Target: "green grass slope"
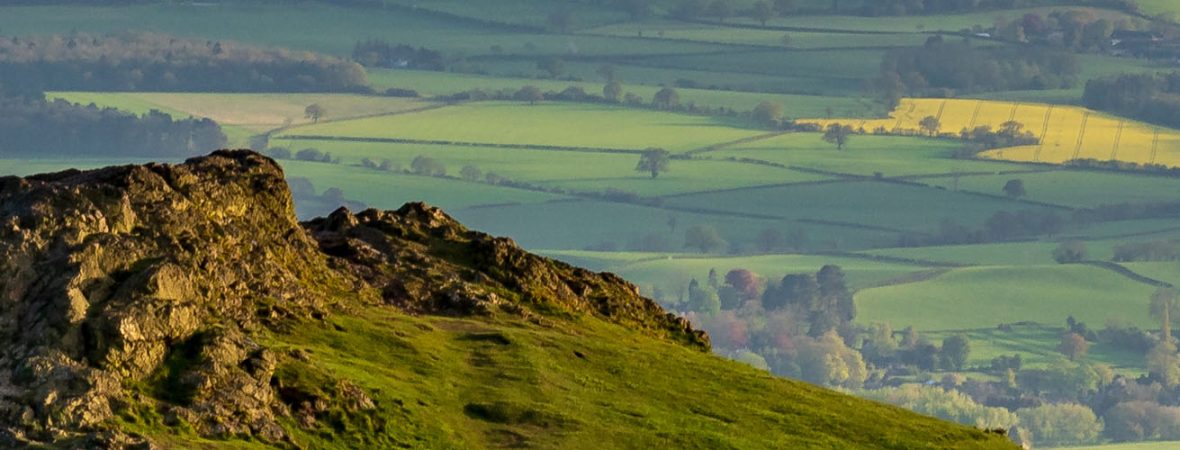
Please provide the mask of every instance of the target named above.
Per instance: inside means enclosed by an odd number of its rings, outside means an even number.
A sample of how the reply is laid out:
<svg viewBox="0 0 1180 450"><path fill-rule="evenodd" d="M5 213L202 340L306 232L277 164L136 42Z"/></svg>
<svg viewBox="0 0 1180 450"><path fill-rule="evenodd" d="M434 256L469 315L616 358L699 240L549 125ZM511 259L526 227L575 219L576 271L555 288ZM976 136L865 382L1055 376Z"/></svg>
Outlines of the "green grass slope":
<svg viewBox="0 0 1180 450"><path fill-rule="evenodd" d="M348 315L333 316L327 323L313 323L263 338L277 349L314 355L310 362L291 362L279 368L278 376L285 383L323 389L334 379L350 382L372 393L376 407L360 418L341 412L339 421L320 421L320 430L306 430L295 436L296 442L309 448L546 448L809 449L1001 449L1016 448L1003 438L785 379L694 350L639 335L621 327L588 318L559 323L544 321L541 326L517 320L481 320L411 317L386 308L361 308ZM168 429L148 411L132 427L165 443L193 445L183 431ZM264 448L252 442L203 442L203 448Z"/></svg>

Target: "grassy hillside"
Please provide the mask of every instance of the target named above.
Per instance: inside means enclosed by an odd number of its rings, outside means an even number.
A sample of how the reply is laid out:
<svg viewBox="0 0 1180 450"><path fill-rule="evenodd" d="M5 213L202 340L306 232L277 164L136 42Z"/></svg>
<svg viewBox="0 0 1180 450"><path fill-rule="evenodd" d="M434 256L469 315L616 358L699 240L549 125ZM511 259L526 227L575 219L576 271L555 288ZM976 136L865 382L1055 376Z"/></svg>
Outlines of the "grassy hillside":
<svg viewBox="0 0 1180 450"><path fill-rule="evenodd" d="M323 385L325 377L347 380L373 393L376 407L364 421L334 423L338 437L331 441L312 431L296 436L297 441L318 449L345 446L404 446L420 448L477 447L610 448L663 447L713 449L769 448L863 449L878 448L936 449L1012 449L1005 438L986 437L980 432L776 377L744 365L631 333L622 328L590 319L544 326L526 325L510 320L494 321L412 317L385 309L361 309L350 315L334 317L326 324L309 324L282 334L269 335L265 343L281 350L300 351L315 355L314 363L295 362L279 368L279 373L298 373L301 382L313 387ZM157 418L148 415L137 424L144 433L170 442ZM206 442L207 448L262 448L249 442ZM378 424L391 424L391 434L373 434Z"/></svg>

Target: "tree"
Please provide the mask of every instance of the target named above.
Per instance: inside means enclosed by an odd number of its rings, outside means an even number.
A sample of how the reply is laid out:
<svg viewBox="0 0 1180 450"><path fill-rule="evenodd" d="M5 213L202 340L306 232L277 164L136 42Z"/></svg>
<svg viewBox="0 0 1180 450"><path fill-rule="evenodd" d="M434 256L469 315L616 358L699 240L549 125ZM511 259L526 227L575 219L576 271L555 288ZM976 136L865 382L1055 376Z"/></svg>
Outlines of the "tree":
<svg viewBox="0 0 1180 450"><path fill-rule="evenodd" d="M461 169L460 174L462 178L468 181L478 181L482 176L482 171L477 167L473 165L466 165Z"/></svg>
<svg viewBox="0 0 1180 450"><path fill-rule="evenodd" d="M669 87L664 87L655 94L652 102L653 106L663 109L671 109L679 106L680 101L679 94L676 89Z"/></svg>
<svg viewBox="0 0 1180 450"><path fill-rule="evenodd" d="M694 248L703 253L709 253L727 246L726 240L722 239L718 231L713 227L709 225L696 225L685 230L685 248Z"/></svg>
<svg viewBox="0 0 1180 450"><path fill-rule="evenodd" d="M1025 196L1026 192L1023 181L1020 179L1012 179L1007 181L1001 191L1010 198L1017 199Z"/></svg>
<svg viewBox="0 0 1180 450"><path fill-rule="evenodd" d="M733 269L726 274L725 278L726 284L736 289L743 301L755 299L760 295L759 288L761 283L758 275L751 271L744 269Z"/></svg>
<svg viewBox="0 0 1180 450"><path fill-rule="evenodd" d="M812 339L806 337L800 345L798 361L802 371L801 375L804 380L818 384L851 388L858 388L862 386L868 374L867 367L860 353L846 346L842 338L834 330Z"/></svg>
<svg viewBox="0 0 1180 450"><path fill-rule="evenodd" d="M1172 341L1172 336L1171 327L1176 315L1175 313L1178 305L1178 299L1176 291L1171 288L1158 288L1152 295L1150 306L1150 314L1160 320L1161 324L1161 340L1168 341Z"/></svg>
<svg viewBox="0 0 1180 450"><path fill-rule="evenodd" d="M660 173L669 171L670 165L670 153L666 150L655 148L649 148L642 153L635 170L641 172L649 172L652 179L657 178Z"/></svg>
<svg viewBox="0 0 1180 450"><path fill-rule="evenodd" d="M520 101L526 101L533 105L542 100L544 100L544 94L537 86L528 85L524 86L513 95L514 99Z"/></svg>
<svg viewBox="0 0 1180 450"><path fill-rule="evenodd" d="M935 116L926 116L919 122L919 126L922 131L933 137L937 136L940 132L941 127L941 123Z"/></svg>
<svg viewBox="0 0 1180 450"><path fill-rule="evenodd" d="M940 360L944 369L957 371L964 369L970 353L970 342L966 335L958 334L943 339L940 355Z"/></svg>
<svg viewBox="0 0 1180 450"><path fill-rule="evenodd" d="M695 279L690 282L687 309L698 313L711 315L719 312L721 308L721 304L720 299L716 290L708 286L700 287Z"/></svg>
<svg viewBox="0 0 1180 450"><path fill-rule="evenodd" d="M596 73L603 78L605 82L609 83L617 81L617 67L611 64L604 64L597 67Z"/></svg>
<svg viewBox="0 0 1180 450"><path fill-rule="evenodd" d="M313 122L318 123L319 120L326 115L326 109L318 104L311 104L306 107L304 112L306 118L313 120Z"/></svg>
<svg viewBox="0 0 1180 450"><path fill-rule="evenodd" d="M1092 443L1097 440L1102 430L1102 424L1092 410L1084 405L1067 403L1061 404L1048 404L1033 408L1024 408L1017 411L1021 426L1028 431L1033 442L1038 446L1060 446Z"/></svg>
<svg viewBox="0 0 1180 450"><path fill-rule="evenodd" d="M705 10L705 14L718 20L719 24L732 15L732 9L729 0L714 0L709 3Z"/></svg>
<svg viewBox="0 0 1180 450"><path fill-rule="evenodd" d="M828 125L822 139L829 143L836 145L838 150L842 150L848 142L853 130L851 126L835 123Z"/></svg>
<svg viewBox="0 0 1180 450"><path fill-rule="evenodd" d="M430 157L423 155L421 155L416 157L411 163L411 170L414 174L429 176L441 176L446 174L446 168L442 163Z"/></svg>
<svg viewBox="0 0 1180 450"><path fill-rule="evenodd" d="M603 98L612 103L618 103L620 100L623 92L623 88L621 83L617 81L610 81L603 86Z"/></svg>
<svg viewBox="0 0 1180 450"><path fill-rule="evenodd" d="M1170 388L1180 385L1180 355L1177 354L1177 348L1175 344L1169 340L1165 340L1158 343L1151 349L1147 356L1147 367L1149 372L1159 378L1163 385Z"/></svg>
<svg viewBox="0 0 1180 450"><path fill-rule="evenodd" d="M781 104L765 101L756 106L752 113L753 120L765 125L777 128L781 119L783 112L783 108Z"/></svg>
<svg viewBox="0 0 1180 450"><path fill-rule="evenodd" d="M759 1L753 4L750 10L750 17L755 20L759 21L762 26L765 26L767 21L772 18L773 18L775 13L773 7L768 2L764 1Z"/></svg>
<svg viewBox="0 0 1180 450"><path fill-rule="evenodd" d="M1053 259L1060 264L1076 263L1085 260L1087 255L1087 249L1084 241L1073 240L1061 243L1053 252Z"/></svg>
<svg viewBox="0 0 1180 450"><path fill-rule="evenodd" d="M764 253L769 253L784 247L786 240L785 236L781 230L768 228L762 230L759 234L756 241L758 250Z"/></svg>
<svg viewBox="0 0 1180 450"><path fill-rule="evenodd" d="M1088 352L1090 345L1088 341L1082 336L1076 333L1070 333L1064 334L1056 350L1063 354L1071 361L1075 361L1085 356Z"/></svg>
<svg viewBox="0 0 1180 450"><path fill-rule="evenodd" d="M536 66L538 70L542 70L548 73L551 78L556 78L564 72L565 68L564 60L554 57L548 57L537 62Z"/></svg>

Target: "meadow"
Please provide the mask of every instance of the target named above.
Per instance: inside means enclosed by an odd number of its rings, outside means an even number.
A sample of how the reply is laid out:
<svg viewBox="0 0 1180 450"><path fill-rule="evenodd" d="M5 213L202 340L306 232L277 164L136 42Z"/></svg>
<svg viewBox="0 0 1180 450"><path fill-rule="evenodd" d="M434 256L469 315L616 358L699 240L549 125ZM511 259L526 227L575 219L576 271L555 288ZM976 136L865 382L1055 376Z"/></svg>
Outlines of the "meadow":
<svg viewBox="0 0 1180 450"><path fill-rule="evenodd" d="M681 103L714 108L727 108L742 112L751 111L760 103L766 101L781 104L792 117L808 117L822 115L829 108L842 117L874 116L880 108L863 99L851 97L828 97L812 95L796 95L756 91L783 84L783 79L775 76L704 72L699 74L707 78L699 78L697 73L688 73L636 66L615 66L625 92L635 93L648 103L662 85L673 84L678 78L689 77L706 86L714 85L734 87L743 87L747 83L755 87L754 92L712 89L677 88ZM539 78L540 74L532 63L520 62L520 73L512 77L443 72L378 69L369 71L369 80L377 90L392 88L412 89L424 96L445 96L477 89L486 91L517 90L526 85L535 86L544 91L559 92L571 86L579 87L592 94L600 94L605 83L597 73L603 64L589 63L566 63L566 70L582 82Z"/></svg>
<svg viewBox="0 0 1180 450"><path fill-rule="evenodd" d="M981 224L995 212L1007 210L1039 210L1036 206L1018 204L1009 200L966 195L959 193L922 187L872 181L855 181L831 184L818 184L757 188L729 192L707 193L672 198L667 204L688 207L711 205L724 205L719 209L734 213L758 214L797 219L817 218L828 221L844 222L858 226L882 227L911 232L931 232L945 219L973 225Z"/></svg>
<svg viewBox="0 0 1180 450"><path fill-rule="evenodd" d="M1111 319L1150 329L1157 323L1149 315L1148 306L1154 287L1136 282L1108 270L1090 266L1053 264L1040 266L998 267L974 267L957 269L925 282L877 288L859 292L856 297L860 320L867 322L887 322L898 328L911 326L919 330L958 330L988 328L1001 324L1029 321L1044 324L1061 325L1070 314L1079 320L1100 327Z"/></svg>
<svg viewBox="0 0 1180 450"><path fill-rule="evenodd" d="M765 131L741 127L741 122L719 118L633 110L614 106L579 104L500 102L485 102L443 108L409 115L376 117L303 126L286 129L274 137L329 136L356 139L401 139L506 145L551 146L640 151L652 147L681 152L758 135Z"/></svg>
<svg viewBox="0 0 1180 450"><path fill-rule="evenodd" d="M291 139L278 139L272 145L288 147L294 152L308 147L330 153L344 164L359 165L366 158L378 163L387 159L403 169L410 169L412 161L419 156L428 156L445 166L448 174L458 177L464 167L475 166L483 174L492 174L546 188L560 188L578 192L602 192L613 189L650 197L681 193L747 187L767 184L812 182L828 179L820 175L761 165L745 165L734 162L703 160L677 160L671 163L670 170L653 180L648 173L634 170L639 158L636 154L587 151L574 152L512 148L331 141Z"/></svg>

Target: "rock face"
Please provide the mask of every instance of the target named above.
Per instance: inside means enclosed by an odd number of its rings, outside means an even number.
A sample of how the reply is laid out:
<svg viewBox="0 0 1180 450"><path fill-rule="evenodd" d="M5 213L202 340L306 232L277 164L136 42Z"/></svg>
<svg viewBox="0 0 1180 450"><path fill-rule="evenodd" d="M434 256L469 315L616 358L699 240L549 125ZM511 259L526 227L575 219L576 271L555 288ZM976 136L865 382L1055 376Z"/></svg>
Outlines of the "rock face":
<svg viewBox="0 0 1180 450"><path fill-rule="evenodd" d="M137 385L156 386L153 398L167 400L168 421L185 421L201 434L210 436L251 435L271 443L289 442L278 418L300 416L272 383L279 355L259 344L253 335L297 321L320 320L352 302L381 302L414 314L482 315L511 313L539 321L558 320L571 314L589 314L707 351L709 338L638 294L637 289L612 275L593 273L526 253L509 240L469 231L439 210L422 204L410 204L397 211L337 212L324 219L298 224L282 171L272 160L249 151L222 151L178 165L151 164L0 180L0 393L0 447L10 447L39 442L74 443L77 447L151 445L108 429L116 412L144 393ZM352 385L336 389L361 409L367 398Z"/></svg>

